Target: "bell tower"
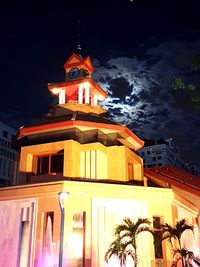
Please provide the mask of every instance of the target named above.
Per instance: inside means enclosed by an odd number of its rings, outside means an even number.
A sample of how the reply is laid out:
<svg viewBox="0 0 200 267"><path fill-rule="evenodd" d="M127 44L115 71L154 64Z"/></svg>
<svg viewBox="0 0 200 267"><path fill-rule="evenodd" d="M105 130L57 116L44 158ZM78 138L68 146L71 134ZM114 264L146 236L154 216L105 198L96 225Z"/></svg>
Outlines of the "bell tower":
<svg viewBox="0 0 200 267"><path fill-rule="evenodd" d="M99 103L107 97L107 93L92 79L93 67L89 56L85 58L74 53L66 62L64 66L66 77L65 81L57 83L48 84L48 90L59 99L58 104L50 110L46 117L41 120L33 122L19 129L16 139L16 146L20 151L19 184L52 181L62 179L66 180L71 179L77 180L84 179L104 181L106 180L125 181L135 181L135 183L143 183L143 178L142 159L134 152L143 146L143 141L141 140L124 125L111 120L103 114L107 112Z"/></svg>
<svg viewBox="0 0 200 267"><path fill-rule="evenodd" d="M84 59L79 55L73 53L71 57L68 59L64 65L64 67L66 74L66 81L59 83L54 83L48 84L48 88L54 95L58 96L59 100L59 104L64 108L75 111L81 111L85 113L94 113L99 114L107 112L101 107L100 107L98 103L107 97L107 93L99 86L95 82L92 78L93 68L89 55Z"/></svg>

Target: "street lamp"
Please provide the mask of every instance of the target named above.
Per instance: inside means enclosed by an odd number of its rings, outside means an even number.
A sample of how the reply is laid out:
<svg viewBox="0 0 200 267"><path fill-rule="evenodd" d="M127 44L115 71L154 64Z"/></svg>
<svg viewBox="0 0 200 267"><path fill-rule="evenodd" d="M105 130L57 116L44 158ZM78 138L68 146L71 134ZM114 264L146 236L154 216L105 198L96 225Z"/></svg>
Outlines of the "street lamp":
<svg viewBox="0 0 200 267"><path fill-rule="evenodd" d="M63 255L63 245L64 229L64 216L65 212L64 205L64 200L68 198L69 194L69 192L59 192L58 194L60 210L61 211L61 215L60 232L60 237L59 254L59 263L58 267L62 267Z"/></svg>

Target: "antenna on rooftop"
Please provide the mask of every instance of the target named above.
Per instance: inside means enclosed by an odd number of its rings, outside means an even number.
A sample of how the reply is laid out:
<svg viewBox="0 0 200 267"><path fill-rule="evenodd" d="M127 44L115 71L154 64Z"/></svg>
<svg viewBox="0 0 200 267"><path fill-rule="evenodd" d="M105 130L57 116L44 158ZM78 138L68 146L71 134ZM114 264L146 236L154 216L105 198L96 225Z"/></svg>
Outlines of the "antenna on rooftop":
<svg viewBox="0 0 200 267"><path fill-rule="evenodd" d="M76 50L78 55L82 57L82 52L81 42L80 38L81 40L80 27L80 19L78 19L77 24L77 45Z"/></svg>

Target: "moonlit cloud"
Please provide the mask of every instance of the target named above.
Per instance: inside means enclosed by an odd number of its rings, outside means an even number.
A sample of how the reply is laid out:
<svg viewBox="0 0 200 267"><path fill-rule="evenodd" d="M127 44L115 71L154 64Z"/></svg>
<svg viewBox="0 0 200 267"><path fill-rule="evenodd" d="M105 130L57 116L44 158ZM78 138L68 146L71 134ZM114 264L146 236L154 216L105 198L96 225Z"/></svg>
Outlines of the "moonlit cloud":
<svg viewBox="0 0 200 267"><path fill-rule="evenodd" d="M109 93L109 97L105 100L104 105L109 111L111 117L115 120L127 125L132 130L141 138L174 138L175 142L180 149L185 160L191 161L199 163L199 159L197 153L200 149L200 125L199 121L200 111L192 106L186 106L182 94L179 99L173 95L171 85L172 80L177 77L183 77L185 81L193 83L200 89L200 77L192 70L191 63L191 59L198 53L200 46L200 41L197 40L191 43L174 41L176 42L163 43L156 47L147 50L145 55L141 61L135 57L131 58L126 57L110 58L103 67L98 61L94 78L100 85L105 90Z"/></svg>

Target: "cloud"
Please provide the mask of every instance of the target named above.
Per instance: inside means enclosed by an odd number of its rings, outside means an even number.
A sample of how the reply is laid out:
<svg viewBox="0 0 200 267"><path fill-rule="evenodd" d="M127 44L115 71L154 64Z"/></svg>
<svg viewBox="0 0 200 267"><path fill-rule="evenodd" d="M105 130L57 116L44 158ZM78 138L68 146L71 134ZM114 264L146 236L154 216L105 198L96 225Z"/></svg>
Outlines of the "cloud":
<svg viewBox="0 0 200 267"><path fill-rule="evenodd" d="M183 156L187 160L200 163L197 154L200 149L200 138L199 121L200 111L193 106L187 93L174 92L171 87L172 80L176 77L183 77L187 83L191 81L200 89L200 79L198 74L191 68L191 58L199 51L200 45L200 40L195 40L194 42L178 41L163 43L154 48L148 49L142 59L123 57L110 58L103 67L98 61L98 67L96 70L94 78L100 85L105 90L109 93L109 97L104 103L105 107L109 110L113 119L127 125L141 138L161 138L159 137L169 138L173 137Z"/></svg>

